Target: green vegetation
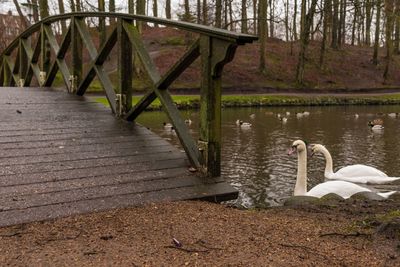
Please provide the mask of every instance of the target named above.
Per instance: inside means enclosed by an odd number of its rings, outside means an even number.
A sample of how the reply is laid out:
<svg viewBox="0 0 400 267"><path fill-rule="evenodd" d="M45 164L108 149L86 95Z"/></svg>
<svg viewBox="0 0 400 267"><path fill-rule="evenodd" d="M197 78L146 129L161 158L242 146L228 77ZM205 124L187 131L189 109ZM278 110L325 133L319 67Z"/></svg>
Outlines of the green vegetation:
<svg viewBox="0 0 400 267"><path fill-rule="evenodd" d="M238 107L261 106L288 106L292 105L303 106L328 105L373 105L396 104L400 104L400 94L389 94L391 95L373 96L301 96L279 95L222 95L222 103L223 107ZM196 95L174 95L172 98L179 109L199 108L200 97ZM150 106L149 109L156 110L161 109L161 104L157 98ZM97 97L95 101L108 105L107 101L105 97ZM133 103L137 103L142 96L133 96Z"/></svg>

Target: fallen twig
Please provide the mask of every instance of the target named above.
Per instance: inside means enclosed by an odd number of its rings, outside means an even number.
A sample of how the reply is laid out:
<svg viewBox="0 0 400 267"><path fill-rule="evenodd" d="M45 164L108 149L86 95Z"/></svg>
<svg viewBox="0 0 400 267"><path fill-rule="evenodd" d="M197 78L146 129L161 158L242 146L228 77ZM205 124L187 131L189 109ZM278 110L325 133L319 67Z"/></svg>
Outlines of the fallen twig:
<svg viewBox="0 0 400 267"><path fill-rule="evenodd" d="M213 250L222 250L222 248L218 247L214 247L207 245L205 241L201 239L198 240L194 243L197 244L205 248Z"/></svg>
<svg viewBox="0 0 400 267"><path fill-rule="evenodd" d="M332 232L320 234L319 236L321 237L328 236L335 236L352 237L365 236L369 236L372 234L362 233L361 233L357 231L357 232L347 234L345 233Z"/></svg>
<svg viewBox="0 0 400 267"><path fill-rule="evenodd" d="M174 246L170 245L171 246L163 246L166 248L172 248L184 251L190 253L206 253L210 251L208 249L204 250L194 249L187 248Z"/></svg>

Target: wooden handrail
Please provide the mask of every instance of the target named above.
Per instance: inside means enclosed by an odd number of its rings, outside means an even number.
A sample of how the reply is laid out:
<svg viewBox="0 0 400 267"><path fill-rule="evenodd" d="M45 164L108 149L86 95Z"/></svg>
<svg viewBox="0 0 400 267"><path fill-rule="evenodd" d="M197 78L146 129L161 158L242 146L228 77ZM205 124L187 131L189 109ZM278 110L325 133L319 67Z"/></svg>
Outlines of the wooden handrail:
<svg viewBox="0 0 400 267"><path fill-rule="evenodd" d="M11 54L14 48L18 46L18 40L21 38L27 38L35 32L39 30L42 24L50 24L62 20L72 19L74 17L84 18L87 17L108 17L119 18L127 20L134 20L154 23L177 28L209 36L220 39L229 39L241 45L243 44L250 43L258 39L256 36L234 32L223 29L192 23L161 18L141 15L135 15L123 13L103 12L72 12L59 15L50 16L29 27L23 32L12 42L7 47L0 56Z"/></svg>

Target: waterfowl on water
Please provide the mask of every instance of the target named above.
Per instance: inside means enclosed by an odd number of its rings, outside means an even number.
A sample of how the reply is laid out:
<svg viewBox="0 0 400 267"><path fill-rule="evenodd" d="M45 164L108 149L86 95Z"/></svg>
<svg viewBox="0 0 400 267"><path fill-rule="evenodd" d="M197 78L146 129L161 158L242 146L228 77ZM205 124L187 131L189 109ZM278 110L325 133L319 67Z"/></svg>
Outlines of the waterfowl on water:
<svg viewBox="0 0 400 267"><path fill-rule="evenodd" d="M384 129L383 122L383 120L381 119L374 119L373 121L369 121L368 124L369 128L370 126L372 130L380 130Z"/></svg>
<svg viewBox="0 0 400 267"><path fill-rule="evenodd" d="M280 120L283 124L287 123L288 118L286 117L281 117Z"/></svg>
<svg viewBox="0 0 400 267"><path fill-rule="evenodd" d="M163 122L163 126L165 130L172 130L173 129L173 125L170 123Z"/></svg>
<svg viewBox="0 0 400 267"><path fill-rule="evenodd" d="M333 172L333 162L332 157L326 147L320 144L312 144L311 147L312 155L316 153L321 153L325 157L326 163L324 174L325 178L330 179L342 180L352 182L358 183L373 184L381 184L390 183L397 180L400 180L400 177L389 177L383 172L373 167L361 164L351 165L342 168L335 172Z"/></svg>
<svg viewBox="0 0 400 267"><path fill-rule="evenodd" d="M301 195L317 197L319 198L325 195L332 193L336 194L346 199L357 193L362 192L371 192L371 190L349 182L345 181L330 181L318 184L309 191L307 191L307 148L305 143L301 140L294 141L290 150L289 151L289 155L297 151L298 161L297 175L294 193L295 196L301 196ZM376 193L384 198L388 198L390 195L395 193L397 191L393 191L385 193Z"/></svg>
<svg viewBox="0 0 400 267"><path fill-rule="evenodd" d="M238 126L240 126L242 128L249 128L253 125L251 123L240 121L242 120L238 120L237 122Z"/></svg>

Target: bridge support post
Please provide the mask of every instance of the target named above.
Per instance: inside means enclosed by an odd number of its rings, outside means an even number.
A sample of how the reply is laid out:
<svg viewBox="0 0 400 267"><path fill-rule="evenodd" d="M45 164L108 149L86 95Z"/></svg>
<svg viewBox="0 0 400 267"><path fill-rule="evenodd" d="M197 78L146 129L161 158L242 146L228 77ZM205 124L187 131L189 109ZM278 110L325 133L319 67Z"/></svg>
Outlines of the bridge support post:
<svg viewBox="0 0 400 267"><path fill-rule="evenodd" d="M121 116L127 113L132 107L132 74L133 70L132 65L132 45L126 32L123 26L123 22L129 24L133 26L133 22L125 20L118 19L117 26L117 34L119 42L118 61L118 90L121 95L119 102L120 107L117 107L117 115Z"/></svg>
<svg viewBox="0 0 400 267"><path fill-rule="evenodd" d="M71 35L71 42L72 46L71 49L72 63L72 67L70 81L70 85L69 92L71 93L75 93L78 85L79 85L82 79L82 68L83 64L82 53L82 39L77 28L77 20L81 20L81 18L74 17L72 18Z"/></svg>
<svg viewBox="0 0 400 267"><path fill-rule="evenodd" d="M19 74L20 82L19 86L22 87L24 86L24 82L26 74L27 74L28 66L28 56L25 50L22 42L27 40L23 38L21 38L19 44L19 51L20 55L19 60Z"/></svg>
<svg viewBox="0 0 400 267"><path fill-rule="evenodd" d="M50 64L50 58L51 54L50 49L50 45L47 39L45 31L46 24L42 24L41 27L41 51L41 71L47 73L49 72Z"/></svg>
<svg viewBox="0 0 400 267"><path fill-rule="evenodd" d="M200 52L201 56L202 72L200 108L200 131L198 145L203 157L203 172L212 177L219 176L221 171L221 83L221 76L224 65L232 60L237 46L235 43L213 38L209 36L200 36Z"/></svg>
<svg viewBox="0 0 400 267"><path fill-rule="evenodd" d="M8 66L6 58L5 58L7 55L3 58L3 74L2 81L3 79L2 85L5 86L10 86L12 78L11 75L11 71L9 66Z"/></svg>

